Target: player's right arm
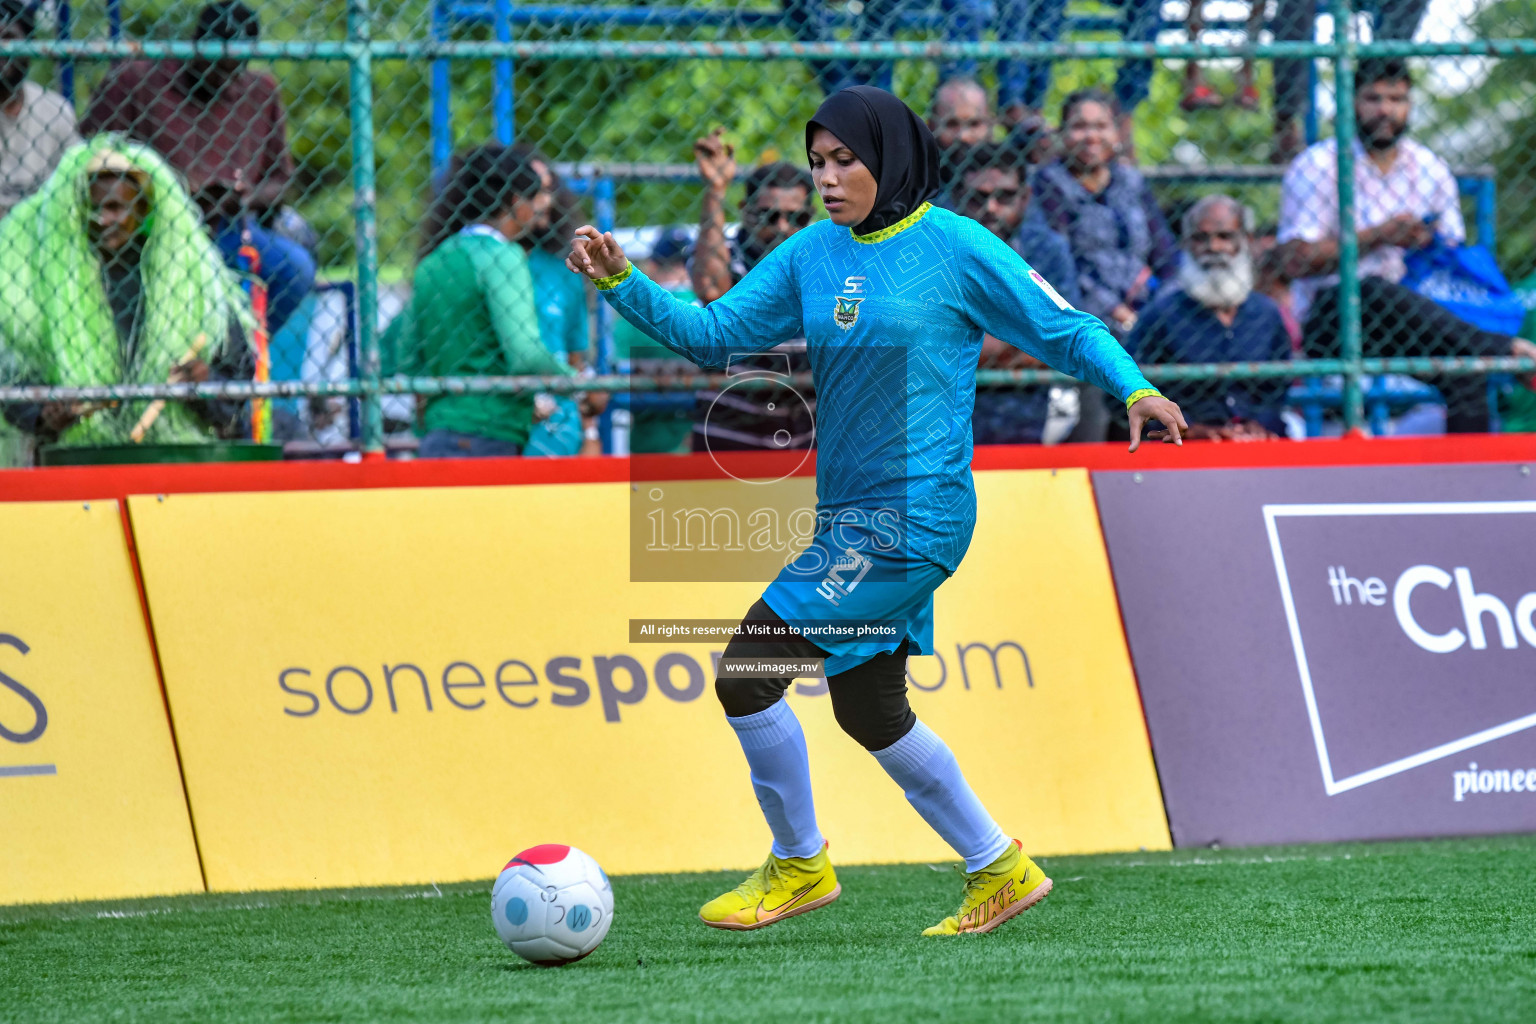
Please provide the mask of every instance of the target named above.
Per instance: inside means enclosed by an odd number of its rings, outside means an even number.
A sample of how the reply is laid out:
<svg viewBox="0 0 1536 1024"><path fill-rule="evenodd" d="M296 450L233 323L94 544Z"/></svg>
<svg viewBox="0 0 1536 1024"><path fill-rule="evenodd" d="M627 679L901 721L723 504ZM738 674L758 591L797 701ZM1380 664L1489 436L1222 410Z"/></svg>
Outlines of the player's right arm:
<svg viewBox="0 0 1536 1024"><path fill-rule="evenodd" d="M653 282L631 264L611 234L586 225L578 230L566 266L590 279L599 292L623 317L657 342L704 368L725 368L733 355L762 351L803 333L800 297L794 268L793 239L779 245L722 297L702 308L681 300Z"/></svg>
<svg viewBox="0 0 1536 1024"><path fill-rule="evenodd" d="M1130 452L1138 449L1145 424L1155 419L1165 427L1147 436L1182 444L1181 431L1189 429L1179 409L1147 381L1132 358L1099 319L1073 308L1008 246L977 225L967 223L955 241L970 317L982 330L1038 358L1047 365L1095 385L1127 404L1131 430Z"/></svg>

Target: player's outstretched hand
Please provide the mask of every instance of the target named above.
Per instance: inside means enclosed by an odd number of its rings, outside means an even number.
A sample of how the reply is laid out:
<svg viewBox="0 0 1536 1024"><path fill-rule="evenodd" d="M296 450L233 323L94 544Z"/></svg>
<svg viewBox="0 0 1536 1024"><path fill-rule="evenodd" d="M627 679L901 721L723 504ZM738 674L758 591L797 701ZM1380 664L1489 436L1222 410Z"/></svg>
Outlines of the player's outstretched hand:
<svg viewBox="0 0 1536 1024"><path fill-rule="evenodd" d="M1148 421L1155 420L1164 425L1162 429L1147 431L1146 438L1182 445L1183 434L1189 432L1189 427L1178 406L1160 395L1150 395L1137 400L1129 409L1130 431L1129 452L1133 453L1140 447L1143 430Z"/></svg>
<svg viewBox="0 0 1536 1024"><path fill-rule="evenodd" d="M611 232L602 233L589 224L577 229L566 264L569 269L594 281L621 274L630 263Z"/></svg>

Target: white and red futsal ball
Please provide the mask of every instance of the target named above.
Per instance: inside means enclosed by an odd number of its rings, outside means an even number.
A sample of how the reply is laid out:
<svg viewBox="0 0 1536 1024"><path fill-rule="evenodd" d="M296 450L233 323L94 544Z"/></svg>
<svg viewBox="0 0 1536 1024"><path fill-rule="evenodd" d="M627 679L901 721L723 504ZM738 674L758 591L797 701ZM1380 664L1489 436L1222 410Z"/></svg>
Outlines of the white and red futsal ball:
<svg viewBox="0 0 1536 1024"><path fill-rule="evenodd" d="M508 948L525 960L541 966L557 966L579 960L593 952L607 935L613 916L613 894L608 878L594 859L579 849L561 844L544 844L521 851L508 862L494 884L492 896L493 922L498 935Z"/></svg>

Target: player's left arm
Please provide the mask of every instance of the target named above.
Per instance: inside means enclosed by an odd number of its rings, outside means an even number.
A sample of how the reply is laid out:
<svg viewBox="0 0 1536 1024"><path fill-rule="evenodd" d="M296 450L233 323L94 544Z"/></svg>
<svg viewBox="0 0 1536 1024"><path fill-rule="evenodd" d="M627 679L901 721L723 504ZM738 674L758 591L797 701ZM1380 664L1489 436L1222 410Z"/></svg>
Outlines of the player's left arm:
<svg viewBox="0 0 1536 1024"><path fill-rule="evenodd" d="M1147 422L1155 419L1164 426L1146 436L1179 444L1188 426L1180 410L1147 381L1134 361L1097 318L1073 308L1013 250L979 225L972 231L967 224L964 239L955 247L961 262L965 298L971 319L984 331L1016 347L1056 369L1097 386L1126 403L1129 413L1131 439L1129 451L1137 451Z"/></svg>

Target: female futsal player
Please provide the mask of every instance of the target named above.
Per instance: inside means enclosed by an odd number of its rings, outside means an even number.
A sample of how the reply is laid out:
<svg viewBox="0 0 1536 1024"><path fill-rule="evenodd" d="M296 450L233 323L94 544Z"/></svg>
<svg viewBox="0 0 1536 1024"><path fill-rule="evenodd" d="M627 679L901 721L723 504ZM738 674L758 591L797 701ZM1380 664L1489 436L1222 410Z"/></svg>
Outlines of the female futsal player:
<svg viewBox="0 0 1536 1024"><path fill-rule="evenodd" d="M984 332L1003 339L1058 369L1091 382L1128 404L1133 452L1149 419L1166 426L1147 435L1179 443L1186 424L1177 406L1160 396L1098 320L1071 307L1003 242L979 224L929 205L940 184L938 146L922 121L896 97L877 88L855 86L827 98L805 129L815 187L830 216L782 243L721 298L701 309L679 301L634 269L610 234L579 228L567 266L587 276L622 315L654 339L704 367L724 368L732 355L765 349L792 337L805 336L816 385L818 530L810 546L776 578L743 620L775 638L731 641L715 688L746 755L754 788L774 838L769 858L740 887L707 903L699 913L705 925L752 930L828 904L841 893L815 818L804 735L783 696L791 678L734 678L725 668L734 658L822 658L837 723L876 757L919 813L964 859L968 875L960 909L923 934L986 932L1045 897L1053 884L983 809L946 744L914 716L906 697L905 657L933 652L932 593L957 567L972 538L976 504L971 472L974 371ZM879 634L849 635L849 625L881 627Z"/></svg>

